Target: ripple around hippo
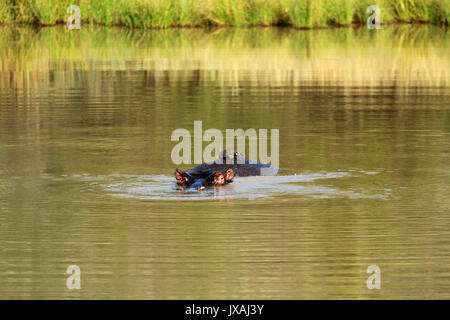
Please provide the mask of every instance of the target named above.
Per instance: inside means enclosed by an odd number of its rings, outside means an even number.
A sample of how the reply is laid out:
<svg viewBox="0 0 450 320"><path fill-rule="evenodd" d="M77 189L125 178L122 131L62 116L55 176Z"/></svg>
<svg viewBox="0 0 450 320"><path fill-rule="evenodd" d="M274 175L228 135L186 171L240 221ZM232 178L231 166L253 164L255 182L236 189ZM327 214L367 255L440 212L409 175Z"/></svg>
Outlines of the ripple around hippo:
<svg viewBox="0 0 450 320"><path fill-rule="evenodd" d="M135 199L168 201L173 200L202 200L241 199L260 200L290 196L302 196L307 198L324 199L338 198L357 199L361 198L386 200L394 198L391 194L383 192L362 190L363 191L346 190L330 185L325 186L314 184L314 181L329 179L333 181L348 177L361 178L361 174L365 176L374 174L362 172L358 174L346 172L319 172L294 175L241 177L235 178L234 183L221 187L213 188L202 191L192 190L182 191L176 190L173 177L166 175L122 175L118 174L97 176L83 175L77 175L62 177L57 177L46 175L41 178L59 181L68 179L83 183L82 191L108 195L116 197Z"/></svg>

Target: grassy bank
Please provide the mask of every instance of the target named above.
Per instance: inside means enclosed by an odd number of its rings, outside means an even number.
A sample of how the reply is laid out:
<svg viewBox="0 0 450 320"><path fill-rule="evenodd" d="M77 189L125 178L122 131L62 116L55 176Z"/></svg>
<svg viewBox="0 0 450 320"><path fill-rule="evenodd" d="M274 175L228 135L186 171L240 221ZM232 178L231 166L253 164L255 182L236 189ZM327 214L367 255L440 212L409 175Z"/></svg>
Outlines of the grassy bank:
<svg viewBox="0 0 450 320"><path fill-rule="evenodd" d="M20 23L25 24L52 25L65 22L68 17L66 10L69 5L74 4L79 5L81 9L81 18L84 23L107 25L118 25L141 28L194 27L211 25L245 27L256 26L285 25L303 28L349 25L351 23L365 23L369 15L365 12L368 5L375 4L380 7L382 23L402 22L411 23L427 23L448 25L450 21L450 0L444 0L261 0L109 0L0 0L0 23L10 24Z"/></svg>

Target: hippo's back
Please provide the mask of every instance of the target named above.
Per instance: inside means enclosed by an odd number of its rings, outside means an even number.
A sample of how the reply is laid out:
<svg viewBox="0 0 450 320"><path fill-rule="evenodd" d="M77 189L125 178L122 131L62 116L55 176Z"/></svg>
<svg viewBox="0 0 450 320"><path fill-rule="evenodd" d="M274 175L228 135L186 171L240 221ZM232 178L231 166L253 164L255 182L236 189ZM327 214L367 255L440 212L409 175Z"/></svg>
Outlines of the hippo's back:
<svg viewBox="0 0 450 320"><path fill-rule="evenodd" d="M236 176L244 177L246 176L275 175L278 173L279 169L267 164L259 163L261 162L251 163L248 159L236 156L234 158L234 163L226 163L225 159L222 164L217 161L201 164L189 170L187 174L195 175L201 172L208 171L218 171L222 173L231 168L234 172Z"/></svg>

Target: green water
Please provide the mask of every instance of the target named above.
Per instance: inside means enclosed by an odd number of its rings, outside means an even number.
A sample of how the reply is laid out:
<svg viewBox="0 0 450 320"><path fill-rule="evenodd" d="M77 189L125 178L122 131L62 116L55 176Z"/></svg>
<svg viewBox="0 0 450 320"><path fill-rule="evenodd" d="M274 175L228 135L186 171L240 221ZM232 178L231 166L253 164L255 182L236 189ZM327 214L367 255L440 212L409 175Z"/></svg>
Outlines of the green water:
<svg viewBox="0 0 450 320"><path fill-rule="evenodd" d="M148 31L95 28L69 32L62 27L39 29L0 29L0 249L0 298L183 299L440 298L450 298L450 153L450 31L426 26L372 30L347 28L303 31L284 28ZM179 127L193 131L194 120L201 120L204 128L280 129L280 166L283 172L277 177L239 178L224 188L201 193L179 193L174 187L171 132ZM66 289L67 266L75 264L81 268L81 290ZM375 264L381 268L381 290L368 290L366 267ZM179 165L186 170L193 165Z"/></svg>

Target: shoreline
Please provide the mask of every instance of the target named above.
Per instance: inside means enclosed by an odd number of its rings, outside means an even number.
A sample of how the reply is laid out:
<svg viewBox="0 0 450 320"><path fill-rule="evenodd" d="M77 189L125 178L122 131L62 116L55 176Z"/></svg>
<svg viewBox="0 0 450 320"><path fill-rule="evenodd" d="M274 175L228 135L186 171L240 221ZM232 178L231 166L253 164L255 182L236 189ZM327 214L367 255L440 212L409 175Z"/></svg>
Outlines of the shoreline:
<svg viewBox="0 0 450 320"><path fill-rule="evenodd" d="M118 28L132 30L148 31L155 30L171 30L182 29L186 30L190 29L195 30L195 29L202 30L238 29L268 29L273 28L297 30L327 30L351 28L363 28L367 24L358 22L353 22L347 25L318 26L312 27L298 27L291 25L283 24L265 25L261 25L242 27L228 25L180 26L174 25L174 26L146 28L138 27L129 27L122 24L117 24L109 25L98 23L91 23L88 21L81 21L81 27L86 26L90 28L96 27L107 28ZM448 29L450 25L444 24L436 24L425 21L417 21L413 22L403 21L393 21L395 22L383 23L380 24L381 27L392 27L412 26L410 27L418 26L433 26L439 28ZM40 29L61 27L67 24L64 22L60 21L50 25L44 24L10 23L4 23L0 22L0 27L15 28L25 28ZM75 31L78 29L74 29L70 31Z"/></svg>
<svg viewBox="0 0 450 320"><path fill-rule="evenodd" d="M80 9L81 25L119 26L134 29L204 28L235 27L239 28L258 27L289 27L299 29L336 28L349 26L354 24L365 25L369 17L375 14L366 12L369 5L377 5L380 11L380 21L382 25L391 24L426 24L446 26L450 25L450 2L446 0L340 0L203 0L119 0L112 2L92 3L87 0L28 0L20 3L10 0L3 0L0 4L0 25L28 25L36 27L52 26L65 23L71 14L67 13L67 8L75 3Z"/></svg>

